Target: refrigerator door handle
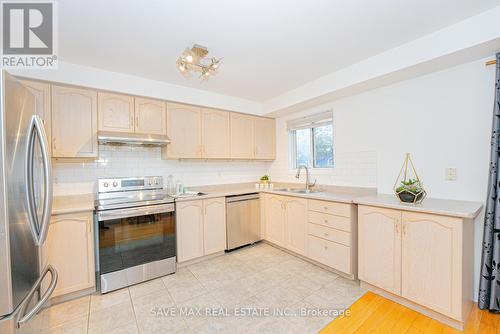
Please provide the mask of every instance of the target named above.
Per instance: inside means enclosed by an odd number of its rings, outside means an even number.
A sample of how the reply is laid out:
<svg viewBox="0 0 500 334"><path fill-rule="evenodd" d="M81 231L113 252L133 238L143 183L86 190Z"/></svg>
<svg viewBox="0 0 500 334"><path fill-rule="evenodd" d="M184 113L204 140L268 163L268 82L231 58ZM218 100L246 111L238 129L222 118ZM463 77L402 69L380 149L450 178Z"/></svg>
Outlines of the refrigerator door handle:
<svg viewBox="0 0 500 334"><path fill-rule="evenodd" d="M33 115L30 123L27 141L25 163L26 202L27 202L29 226L36 245L40 246L45 242L49 228L52 205L52 171L50 158L48 152L48 143L42 119L37 115ZM45 192L41 223L39 223L35 201L33 172L34 164L34 149L36 136L39 138L41 149L44 174L44 186Z"/></svg>
<svg viewBox="0 0 500 334"><path fill-rule="evenodd" d="M55 289L58 280L58 276L57 272L51 265L47 265L40 276L31 289L26 298L25 301L18 314L17 327L29 321L34 315L38 313L48 299L52 294ZM51 276L51 281L49 286L46 292L42 296L35 306L27 313L26 310L31 301L31 300L39 288L41 284L48 272L50 272Z"/></svg>
<svg viewBox="0 0 500 334"><path fill-rule="evenodd" d="M40 142L44 175L44 188L45 192L44 197L44 201L42 217L42 222L40 226L39 243L37 246L41 246L46 240L49 228L52 209L53 195L52 170L48 147L48 141L42 119L37 115L33 115L36 132Z"/></svg>

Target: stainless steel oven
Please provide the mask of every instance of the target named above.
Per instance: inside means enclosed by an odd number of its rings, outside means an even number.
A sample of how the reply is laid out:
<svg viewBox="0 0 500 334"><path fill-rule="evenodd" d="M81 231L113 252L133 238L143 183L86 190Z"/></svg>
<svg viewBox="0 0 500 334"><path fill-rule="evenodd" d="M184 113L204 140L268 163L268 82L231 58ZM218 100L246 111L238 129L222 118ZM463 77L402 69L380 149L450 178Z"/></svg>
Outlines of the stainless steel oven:
<svg viewBox="0 0 500 334"><path fill-rule="evenodd" d="M176 242L175 209L174 201L162 188L163 183L160 177L105 179L99 180L99 190L96 208L96 259L99 285L99 290L104 293L151 279L175 272L176 268Z"/></svg>

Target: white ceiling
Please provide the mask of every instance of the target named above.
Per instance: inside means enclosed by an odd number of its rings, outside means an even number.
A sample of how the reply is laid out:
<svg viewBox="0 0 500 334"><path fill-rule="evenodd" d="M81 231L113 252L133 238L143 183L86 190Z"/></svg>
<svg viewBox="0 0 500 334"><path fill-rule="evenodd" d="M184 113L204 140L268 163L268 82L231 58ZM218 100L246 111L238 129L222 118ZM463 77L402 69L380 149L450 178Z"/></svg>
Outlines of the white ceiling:
<svg viewBox="0 0 500 334"><path fill-rule="evenodd" d="M257 101L264 101L319 77L435 31L496 6L500 5L500 0L349 0L255 0L251 1L235 0L172 0L168 1L112 0L59 0L59 52L61 60L210 91ZM185 47L197 43L209 47L210 55L225 58L219 74L207 82L201 82L195 77L188 81L175 69L175 60Z"/></svg>

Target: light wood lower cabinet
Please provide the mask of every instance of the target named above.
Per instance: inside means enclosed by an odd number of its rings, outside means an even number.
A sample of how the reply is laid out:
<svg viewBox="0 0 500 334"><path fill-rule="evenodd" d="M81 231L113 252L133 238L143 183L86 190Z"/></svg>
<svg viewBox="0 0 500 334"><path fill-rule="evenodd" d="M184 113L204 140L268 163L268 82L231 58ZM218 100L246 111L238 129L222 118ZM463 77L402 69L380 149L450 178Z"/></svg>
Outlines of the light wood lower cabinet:
<svg viewBox="0 0 500 334"><path fill-rule="evenodd" d="M450 323L456 327L461 328L468 316L472 303L472 281L473 227L472 220L439 215L389 209L359 205L359 276L360 280L433 312L431 315Z"/></svg>
<svg viewBox="0 0 500 334"><path fill-rule="evenodd" d="M41 264L50 264L55 268L58 274L58 282L52 298L95 287L94 243L93 240L93 216L91 212L83 213L58 215L52 216L49 228L47 240L41 250Z"/></svg>
<svg viewBox="0 0 500 334"><path fill-rule="evenodd" d="M397 210L378 208L363 206L359 206L358 211L358 273L359 279L379 287L396 294L401 294L401 212Z"/></svg>
<svg viewBox="0 0 500 334"><path fill-rule="evenodd" d="M226 240L225 197L210 199L179 202L176 205L177 248L178 262L183 262L225 250L226 246Z"/></svg>
<svg viewBox="0 0 500 334"><path fill-rule="evenodd" d="M272 195L268 195L263 195L264 199L265 213L266 214L265 221L265 238L270 241L280 246L285 247L286 241L286 231L285 233L286 220L284 207L285 203L285 198L282 196Z"/></svg>
<svg viewBox="0 0 500 334"><path fill-rule="evenodd" d="M293 197L285 199L286 237L286 247L295 252L302 255L307 255L307 212L308 204L306 199L300 198L294 198Z"/></svg>

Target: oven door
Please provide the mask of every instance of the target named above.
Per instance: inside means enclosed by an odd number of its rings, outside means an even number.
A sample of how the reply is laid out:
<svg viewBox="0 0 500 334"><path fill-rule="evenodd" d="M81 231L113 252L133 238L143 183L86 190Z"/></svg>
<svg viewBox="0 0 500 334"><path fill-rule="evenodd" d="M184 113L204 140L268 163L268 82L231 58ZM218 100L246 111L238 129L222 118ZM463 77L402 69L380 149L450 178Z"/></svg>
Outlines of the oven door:
<svg viewBox="0 0 500 334"><path fill-rule="evenodd" d="M115 272L153 262L175 257L176 251L174 203L170 204L155 205L124 209L97 211L98 227L99 267L100 275Z"/></svg>

